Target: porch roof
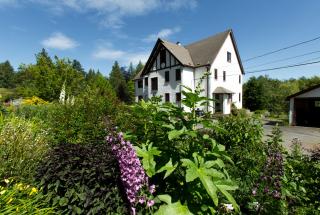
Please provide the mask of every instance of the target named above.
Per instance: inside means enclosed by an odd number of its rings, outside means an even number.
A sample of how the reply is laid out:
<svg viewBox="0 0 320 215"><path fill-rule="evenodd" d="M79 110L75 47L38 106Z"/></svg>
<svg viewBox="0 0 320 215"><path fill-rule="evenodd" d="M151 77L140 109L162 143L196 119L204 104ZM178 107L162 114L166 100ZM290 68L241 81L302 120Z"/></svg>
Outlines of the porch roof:
<svg viewBox="0 0 320 215"><path fill-rule="evenodd" d="M223 87L218 87L212 92L215 94L234 94L236 93L232 91Z"/></svg>

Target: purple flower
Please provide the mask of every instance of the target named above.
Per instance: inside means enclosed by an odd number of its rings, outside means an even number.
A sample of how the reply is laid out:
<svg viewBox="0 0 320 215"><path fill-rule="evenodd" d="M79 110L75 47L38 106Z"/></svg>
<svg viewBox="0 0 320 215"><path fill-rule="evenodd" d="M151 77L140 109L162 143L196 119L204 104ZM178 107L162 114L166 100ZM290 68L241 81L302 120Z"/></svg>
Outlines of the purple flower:
<svg viewBox="0 0 320 215"><path fill-rule="evenodd" d="M127 196L127 198L131 205L132 212L131 215L136 213L134 206L138 203L145 203L146 201L145 197L138 197L140 190L144 188L148 188L148 178L132 145L129 141L124 140L122 132L117 135L111 136L107 136L106 141L110 144L113 153L117 159L119 165L120 171L120 175L123 186ZM154 200L149 200L146 204L151 206L154 204ZM153 184L150 188L150 193L155 190L155 186Z"/></svg>
<svg viewBox="0 0 320 215"><path fill-rule="evenodd" d="M155 185L151 185L149 188L149 191L152 195L155 191Z"/></svg>
<svg viewBox="0 0 320 215"><path fill-rule="evenodd" d="M153 206L155 202L153 201L155 200L148 200L147 205L147 207L149 207Z"/></svg>

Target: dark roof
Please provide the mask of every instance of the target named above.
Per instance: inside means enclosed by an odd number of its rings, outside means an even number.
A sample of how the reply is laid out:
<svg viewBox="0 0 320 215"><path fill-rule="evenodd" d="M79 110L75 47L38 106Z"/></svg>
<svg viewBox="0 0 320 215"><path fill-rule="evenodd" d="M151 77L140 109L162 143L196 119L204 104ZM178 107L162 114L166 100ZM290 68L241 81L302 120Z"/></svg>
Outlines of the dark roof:
<svg viewBox="0 0 320 215"><path fill-rule="evenodd" d="M320 84L315 85L313 86L298 92L287 97L286 100L290 100L290 98L295 97L308 92L318 88L320 88Z"/></svg>
<svg viewBox="0 0 320 215"><path fill-rule="evenodd" d="M180 45L163 40L159 38L156 43L144 68L143 71L139 72L135 78L135 79L139 79L142 75L146 74L151 65L152 59L153 59L153 55L161 44L173 55L174 55L179 62L183 65L189 67L198 67L210 65L212 64L229 34L233 43L238 60L242 73L244 73L244 71L241 60L236 43L233 33L231 29L222 32L215 35L199 41L190 44L185 46Z"/></svg>
<svg viewBox="0 0 320 215"><path fill-rule="evenodd" d="M183 65L188 66L192 66L193 68L194 64L193 61L188 50L184 46L180 45L163 40L161 40L163 45L168 49L171 54L173 54Z"/></svg>
<svg viewBox="0 0 320 215"><path fill-rule="evenodd" d="M213 92L213 93L218 94L234 94L234 92L223 87L217 87Z"/></svg>
<svg viewBox="0 0 320 215"><path fill-rule="evenodd" d="M227 38L231 31L232 30L227 30L227 31L220 33L205 39L196 42L188 45L186 47L190 54L192 59L195 66L201 66L210 64L213 62L220 50L220 49Z"/></svg>

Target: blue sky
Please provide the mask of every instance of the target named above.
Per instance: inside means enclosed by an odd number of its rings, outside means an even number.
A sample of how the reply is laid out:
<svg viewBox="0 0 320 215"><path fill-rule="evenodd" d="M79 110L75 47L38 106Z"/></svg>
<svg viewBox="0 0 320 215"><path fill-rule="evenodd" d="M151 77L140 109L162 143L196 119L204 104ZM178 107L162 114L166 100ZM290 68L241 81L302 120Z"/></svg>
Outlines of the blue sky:
<svg viewBox="0 0 320 215"><path fill-rule="evenodd" d="M89 68L98 69L107 76L114 61L118 60L121 65L127 65L131 62L136 63L140 60L145 61L150 53L155 41L158 36L174 42L179 41L183 44L187 44L225 30L229 28L233 28L242 60L280 48L320 36L319 22L320 18L320 1L316 0L301 1L295 0L232 0L228 1L208 0L0 0L0 62L8 60L17 68L21 63L34 63L35 56L44 46L51 56L67 57L79 60L87 71ZM320 43L320 39L273 55L242 63L247 71L276 67L290 64L320 60ZM273 78L285 79L304 76L308 77L320 74L320 63L315 65L257 73L253 75L261 75L266 74ZM306 56L257 67L255 66L309 52L316 52ZM247 74L246 79L254 74Z"/></svg>

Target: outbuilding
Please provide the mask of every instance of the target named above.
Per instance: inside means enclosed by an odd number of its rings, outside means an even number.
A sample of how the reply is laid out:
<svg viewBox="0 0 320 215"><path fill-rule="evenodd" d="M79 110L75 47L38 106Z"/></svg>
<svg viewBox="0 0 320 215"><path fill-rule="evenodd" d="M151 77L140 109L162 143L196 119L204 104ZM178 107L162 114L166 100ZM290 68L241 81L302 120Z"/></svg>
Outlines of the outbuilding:
<svg viewBox="0 0 320 215"><path fill-rule="evenodd" d="M316 127L320 127L320 84L314 86L296 93L287 97L287 99L290 103L289 108L289 124L292 125L301 126Z"/></svg>

